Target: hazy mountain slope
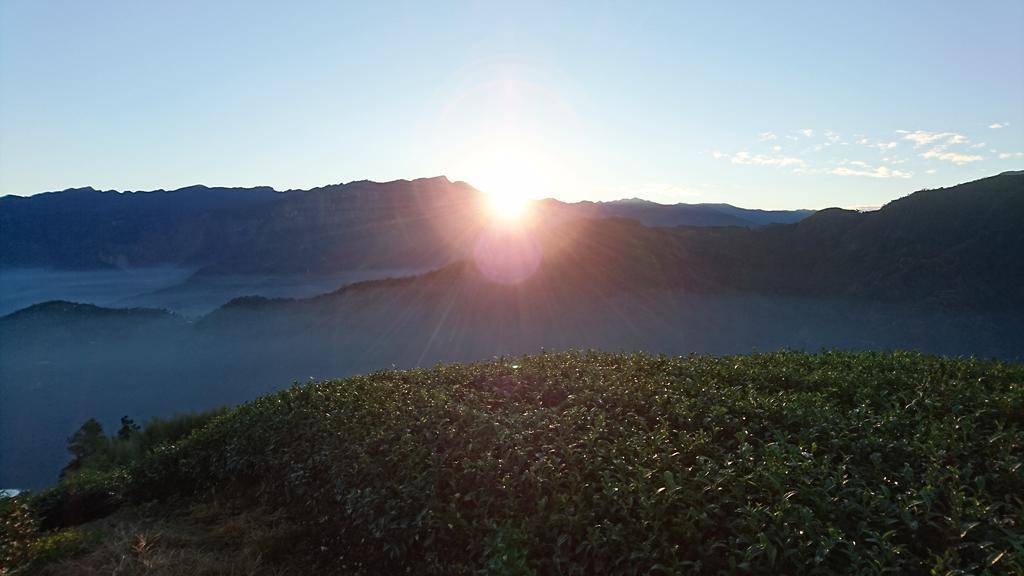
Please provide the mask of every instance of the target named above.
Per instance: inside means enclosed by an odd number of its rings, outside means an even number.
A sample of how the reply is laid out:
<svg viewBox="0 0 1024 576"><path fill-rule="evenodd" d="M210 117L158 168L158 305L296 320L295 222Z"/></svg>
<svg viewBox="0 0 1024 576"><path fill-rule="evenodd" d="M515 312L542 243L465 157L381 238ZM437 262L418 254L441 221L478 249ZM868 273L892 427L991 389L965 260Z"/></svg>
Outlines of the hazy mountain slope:
<svg viewBox="0 0 1024 576"><path fill-rule="evenodd" d="M239 247L251 241L263 211L281 195L268 188L208 188L204 186L194 186L173 191L123 193L82 188L25 197L0 196L0 267L76 269L140 267L162 265L195 265L219 260Z"/></svg>
<svg viewBox="0 0 1024 576"><path fill-rule="evenodd" d="M1021 309L1024 305L1024 258L1024 177L1021 173L1007 173L947 188L921 191L890 203L876 211L862 213L837 209L823 210L794 225L769 227L761 230L729 229L716 230L694 229L677 231L679 238L699 259L697 265L722 286L762 293L847 297L958 307L971 306Z"/></svg>
<svg viewBox="0 0 1024 576"><path fill-rule="evenodd" d="M465 183L452 183L443 177L379 183L364 181L303 191L290 191L267 210L258 235L244 249L202 270L200 274L249 273L327 273L372 268L425 268L441 266L464 255L468 240L481 225L485 216L480 193Z"/></svg>
<svg viewBox="0 0 1024 576"><path fill-rule="evenodd" d="M196 186L170 191L124 193L81 188L26 197L0 196L0 268L53 268L58 269L125 268L151 266L210 266L204 273L338 273L366 267L404 268L443 265L459 252L461 243L489 217L481 205L480 193L467 184L440 177L379 183L359 181L304 190L277 192L270 188L212 188ZM767 212L740 209L726 205L664 205L634 200L603 203L556 204L571 217L628 217L653 226L700 225L758 226L771 222L789 222L806 216L810 211Z"/></svg>
<svg viewBox="0 0 1024 576"><path fill-rule="evenodd" d="M575 206L597 217L620 217L633 219L650 226L668 227L679 226L735 226L755 228L772 224L786 224L798 222L815 212L811 210L770 211L739 208L728 204L662 204L635 198L633 199L594 203L582 202Z"/></svg>
<svg viewBox="0 0 1024 576"><path fill-rule="evenodd" d="M443 265L449 258L444 235L455 222L479 221L479 216L468 217L479 201L477 192L466 185L438 178L384 183L358 182L303 191L276 192L269 188L244 189L191 187L171 192L116 193L82 189L33 196L0 198L0 245L4 245L0 267L92 268L109 266L132 267L160 265L213 265L215 270L230 271L271 270L285 273L309 270L339 271L374 265L401 267L416 264Z"/></svg>

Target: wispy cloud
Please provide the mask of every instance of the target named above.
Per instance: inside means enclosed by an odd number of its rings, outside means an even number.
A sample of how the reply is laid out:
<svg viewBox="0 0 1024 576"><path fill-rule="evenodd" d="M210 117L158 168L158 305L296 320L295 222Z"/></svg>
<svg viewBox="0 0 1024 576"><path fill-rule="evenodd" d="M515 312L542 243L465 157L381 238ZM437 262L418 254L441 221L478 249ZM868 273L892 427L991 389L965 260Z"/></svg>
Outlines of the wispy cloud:
<svg viewBox="0 0 1024 576"><path fill-rule="evenodd" d="M1002 153L998 154L998 159L1024 158L1024 152L1014 152L1012 153Z"/></svg>
<svg viewBox="0 0 1024 576"><path fill-rule="evenodd" d="M950 132L937 132L897 130L897 133L903 134L903 139L914 142L915 147L919 147L932 144L954 145L967 142L967 138L961 134Z"/></svg>
<svg viewBox="0 0 1024 576"><path fill-rule="evenodd" d="M746 149L738 152L716 151L712 153L715 159L728 160L731 164L787 168L793 174L812 175L856 176L874 178L912 178L915 173L935 174L935 169L927 165L926 161L938 161L960 166L996 158L1004 159L1024 157L1024 153L999 153L982 142L974 144L964 133L951 131L895 130L896 139L891 132L888 137L876 138L869 134L851 132L848 140L832 129L801 128L757 133L757 140ZM855 153L853 146L843 149L840 145L861 146L859 155L865 155L867 161L845 159L836 154L841 149ZM1008 125L1001 122L1000 127Z"/></svg>
<svg viewBox="0 0 1024 576"><path fill-rule="evenodd" d="M800 166L805 164L804 160L799 158L786 156L775 156L759 154L752 155L744 150L733 155L730 160L733 164L748 165L773 166L783 167L790 166Z"/></svg>
<svg viewBox="0 0 1024 576"><path fill-rule="evenodd" d="M910 178L913 174L909 172L894 169L884 166L872 167L862 162L853 161L855 162L849 162L847 166L842 166L831 169L827 173L839 176L856 176L876 178Z"/></svg>
<svg viewBox="0 0 1024 576"><path fill-rule="evenodd" d="M944 146L936 146L920 155L924 159L937 159L950 162L957 165L961 165L982 160L984 158L979 155L963 154L956 152L946 152Z"/></svg>
<svg viewBox="0 0 1024 576"><path fill-rule="evenodd" d="M864 146L881 150L890 150L898 146L900 142L894 141L881 141L873 142L868 138L864 137L857 140L856 143Z"/></svg>
<svg viewBox="0 0 1024 576"><path fill-rule="evenodd" d="M1000 129L1009 126L1009 122L1004 122L1000 123L994 123L987 126L991 129Z"/></svg>

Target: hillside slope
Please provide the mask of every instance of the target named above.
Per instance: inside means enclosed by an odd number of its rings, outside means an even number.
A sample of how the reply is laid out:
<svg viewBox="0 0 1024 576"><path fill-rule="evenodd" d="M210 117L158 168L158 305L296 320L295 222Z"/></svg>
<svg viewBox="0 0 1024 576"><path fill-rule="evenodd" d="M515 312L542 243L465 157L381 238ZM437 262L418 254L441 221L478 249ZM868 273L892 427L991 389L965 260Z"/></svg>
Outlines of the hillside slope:
<svg viewBox="0 0 1024 576"><path fill-rule="evenodd" d="M250 402L218 418L183 441L156 451L100 487L139 503L168 498L179 510L206 500L240 499L250 509L277 510L278 538L290 538L259 570L275 574L290 567L304 573L514 573L518 574L753 573L929 573L997 571L1007 573L1022 570L1023 517L1024 369L1019 365L939 358L912 354L783 353L740 357L661 357L590 352L542 355L411 371L388 371L345 380L300 386ZM175 549L179 540L153 544L150 557L189 563L190 550ZM108 550L80 561L101 574L112 556ZM90 487L65 486L66 502L81 501ZM52 511L63 501L51 494L36 504Z"/></svg>
<svg viewBox="0 0 1024 576"><path fill-rule="evenodd" d="M810 295L906 302L939 307L982 307L1024 310L1024 226L1024 172L1011 172L942 189L918 191L874 211L862 213L835 209L823 210L795 224L755 230L690 228L679 232L678 241L699 257L693 264L719 286L768 294Z"/></svg>

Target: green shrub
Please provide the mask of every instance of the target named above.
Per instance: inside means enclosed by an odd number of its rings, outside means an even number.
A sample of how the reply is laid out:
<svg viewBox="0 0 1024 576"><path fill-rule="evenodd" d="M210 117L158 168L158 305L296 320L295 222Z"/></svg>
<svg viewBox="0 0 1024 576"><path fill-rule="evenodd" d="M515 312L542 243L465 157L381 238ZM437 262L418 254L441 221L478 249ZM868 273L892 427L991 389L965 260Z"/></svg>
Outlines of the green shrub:
<svg viewBox="0 0 1024 576"><path fill-rule="evenodd" d="M897 353L783 353L724 358L568 353L410 371L394 371L292 388L233 409L175 445L158 449L132 467L130 489L138 499L196 493L247 494L305 520L331 569L351 572L632 574L665 572L848 573L1023 570L1024 368L1018 365Z"/></svg>
<svg viewBox="0 0 1024 576"><path fill-rule="evenodd" d="M0 498L0 575L5 576L29 573L40 566L79 554L85 549L83 535L75 530L69 530L49 533L40 531L40 525L31 508L25 498Z"/></svg>
<svg viewBox="0 0 1024 576"><path fill-rule="evenodd" d="M75 525L106 516L116 510L122 503L128 477L124 468L108 471L85 470L66 478L53 487L29 496L28 502L33 513L40 521L40 527L44 530L48 530Z"/></svg>
<svg viewBox="0 0 1024 576"><path fill-rule="evenodd" d="M114 435L104 436L101 425L94 419L89 419L69 440L68 450L74 457L61 473L61 479L72 477L82 472L103 472L125 467L143 458L158 447L179 441L226 411L225 407L208 411L177 415L170 418L153 418L142 428L127 416L122 417L120 430Z"/></svg>

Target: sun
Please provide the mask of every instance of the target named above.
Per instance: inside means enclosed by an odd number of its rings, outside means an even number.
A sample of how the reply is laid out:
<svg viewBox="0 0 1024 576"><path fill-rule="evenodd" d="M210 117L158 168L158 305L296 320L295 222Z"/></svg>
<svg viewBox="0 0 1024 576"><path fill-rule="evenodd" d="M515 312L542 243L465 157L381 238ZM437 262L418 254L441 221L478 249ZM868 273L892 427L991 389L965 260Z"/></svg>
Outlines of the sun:
<svg viewBox="0 0 1024 576"><path fill-rule="evenodd" d="M513 162L507 165L493 166L481 175L480 189L485 193L487 210L491 218L500 223L526 223L529 219L532 208L537 198L542 197L547 187L547 176L531 169L530 165L519 162Z"/></svg>
<svg viewBox="0 0 1024 576"><path fill-rule="evenodd" d="M523 219L527 213L531 200L522 195L514 193L487 193L488 207L493 217L500 221L519 221Z"/></svg>
<svg viewBox="0 0 1024 576"><path fill-rule="evenodd" d="M485 146L464 158L464 169L460 171L465 180L484 193L486 197L485 208L490 218L499 223L524 223L529 221L532 209L538 199L553 196L557 172L549 158L537 150L523 144L513 142L509 139L496 145Z"/></svg>

